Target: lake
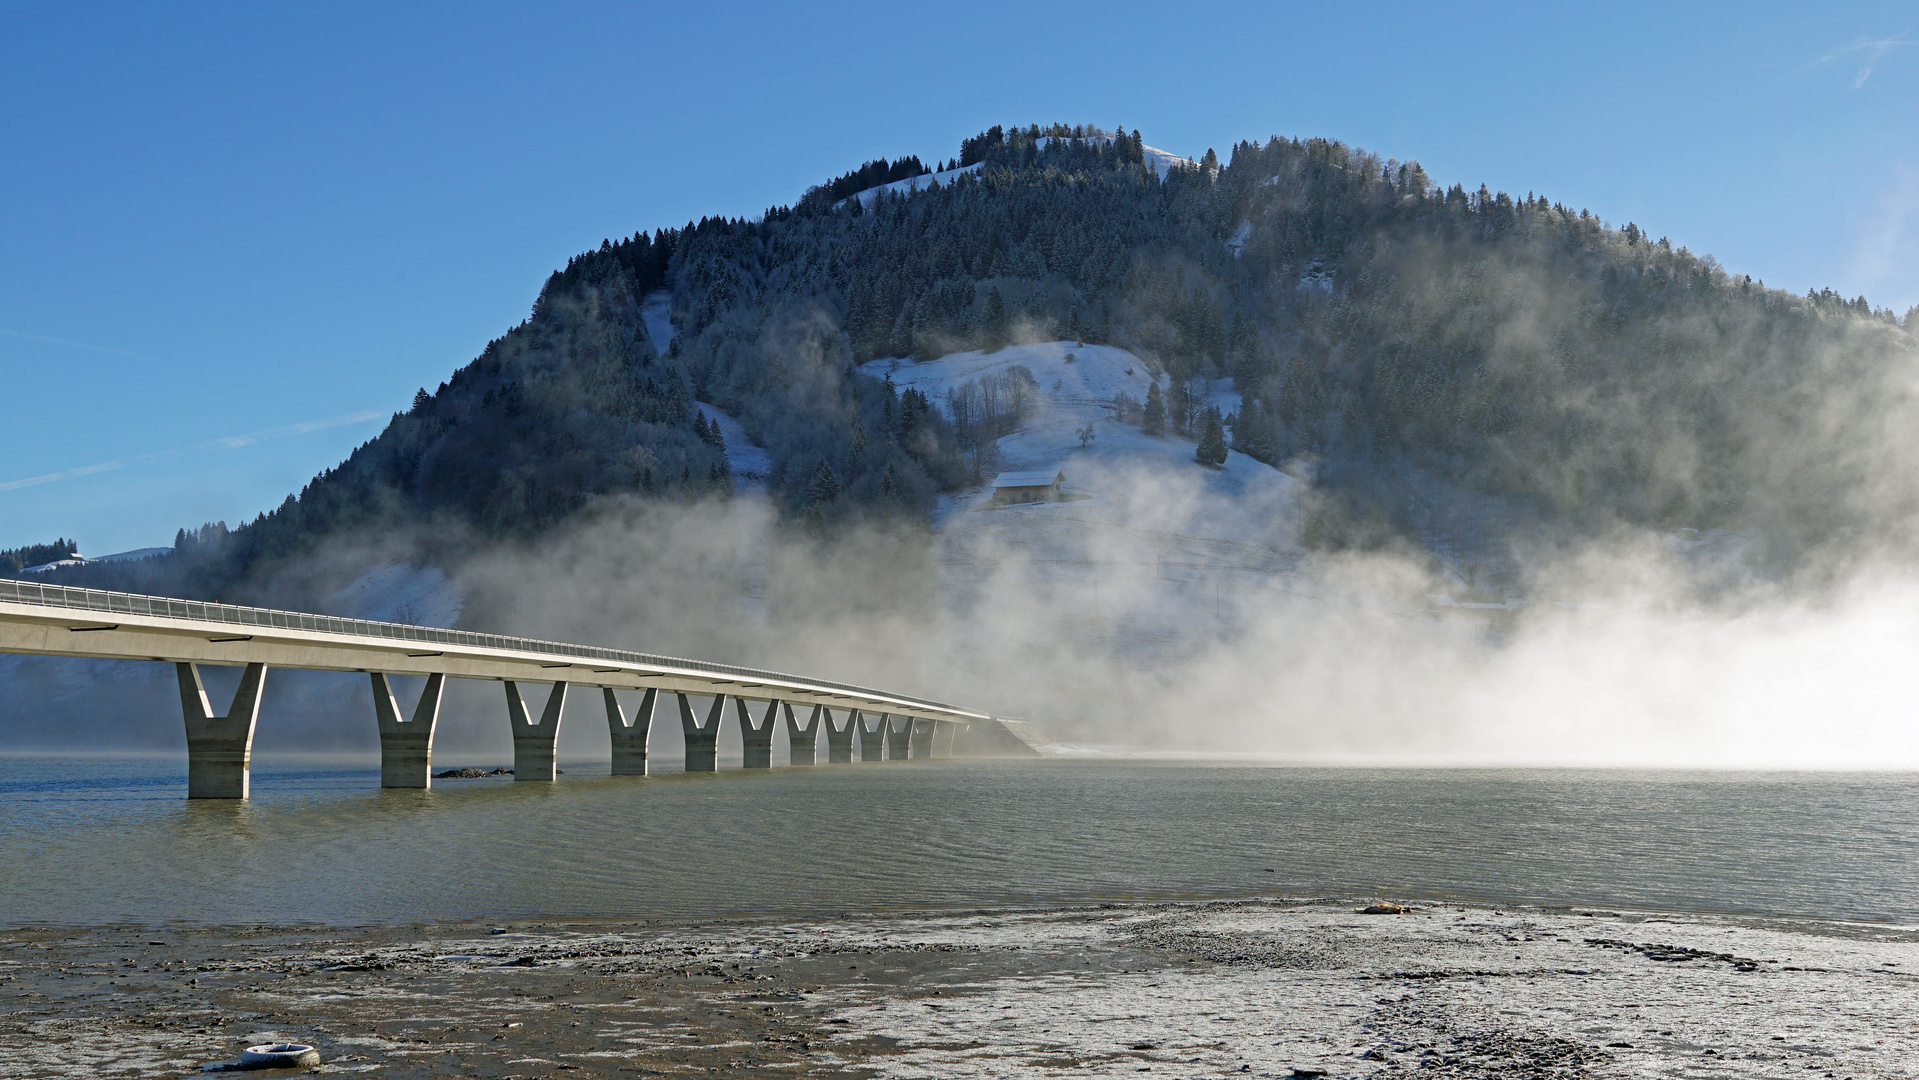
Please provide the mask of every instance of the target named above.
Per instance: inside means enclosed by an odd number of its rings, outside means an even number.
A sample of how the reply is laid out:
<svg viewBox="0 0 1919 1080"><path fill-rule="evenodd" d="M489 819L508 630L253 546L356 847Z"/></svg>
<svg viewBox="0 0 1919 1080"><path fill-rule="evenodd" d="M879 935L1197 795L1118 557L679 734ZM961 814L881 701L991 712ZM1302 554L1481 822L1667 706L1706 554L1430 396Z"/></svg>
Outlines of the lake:
<svg viewBox="0 0 1919 1080"><path fill-rule="evenodd" d="M1334 768L1118 758L907 762L612 778L603 762L567 763L557 784L439 780L431 791L378 789L378 765L357 759L257 763L249 803L187 802L182 758L7 757L0 777L0 921L7 923L377 923L590 916L672 920L1275 895L1601 906L1919 924L1919 776L1904 774Z"/></svg>

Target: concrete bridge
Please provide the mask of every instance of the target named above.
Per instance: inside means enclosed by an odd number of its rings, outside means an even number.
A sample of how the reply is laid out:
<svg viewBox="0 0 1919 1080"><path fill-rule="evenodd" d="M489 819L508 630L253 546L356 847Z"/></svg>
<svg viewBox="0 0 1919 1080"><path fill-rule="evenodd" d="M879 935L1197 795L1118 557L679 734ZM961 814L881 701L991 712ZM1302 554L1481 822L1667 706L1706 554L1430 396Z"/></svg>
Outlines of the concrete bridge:
<svg viewBox="0 0 1919 1080"><path fill-rule="evenodd" d="M0 579L0 652L174 663L176 667L189 748L188 798L247 798L251 747L267 671L272 667L366 673L371 681L382 754L382 787L430 787L432 739L447 678L501 681L513 740L515 781L553 781L561 710L570 689L600 689L611 735L613 775L646 775L648 738L662 694L676 698L689 771L715 771L718 739L730 704L743 739L745 768L770 768L772 741L782 720L793 764L815 764L820 736L828 743L828 762L853 762L856 738L861 761L949 756L963 731L992 721L985 713L883 691L748 668L557 642ZM224 713L216 715L200 677L201 664L244 667L235 695ZM425 688L411 711L402 708L388 680L391 675L426 676ZM533 683L549 686L543 702L531 708L521 688ZM621 691L639 692L631 707L618 696ZM712 699L699 711L689 697Z"/></svg>

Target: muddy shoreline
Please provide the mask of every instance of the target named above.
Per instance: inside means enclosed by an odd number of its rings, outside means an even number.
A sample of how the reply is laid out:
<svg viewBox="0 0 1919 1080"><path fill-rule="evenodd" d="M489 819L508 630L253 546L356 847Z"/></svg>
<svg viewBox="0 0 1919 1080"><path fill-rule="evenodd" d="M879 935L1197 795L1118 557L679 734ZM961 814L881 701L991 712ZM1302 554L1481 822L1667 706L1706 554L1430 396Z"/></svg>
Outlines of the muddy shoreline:
<svg viewBox="0 0 1919 1080"><path fill-rule="evenodd" d="M1919 932L1854 924L1785 923L1728 917L1424 906L1403 915L1357 915L1353 903L1274 900L676 925L604 921L373 927L346 931L309 928L15 928L0 933L0 1078L192 1076L234 1060L246 1044L287 1038L319 1046L323 1072L392 1077L566 1078L777 1073L796 1076L905 1077L1067 1076L1148 1072L1172 1076L1699 1077L1919 1077Z"/></svg>

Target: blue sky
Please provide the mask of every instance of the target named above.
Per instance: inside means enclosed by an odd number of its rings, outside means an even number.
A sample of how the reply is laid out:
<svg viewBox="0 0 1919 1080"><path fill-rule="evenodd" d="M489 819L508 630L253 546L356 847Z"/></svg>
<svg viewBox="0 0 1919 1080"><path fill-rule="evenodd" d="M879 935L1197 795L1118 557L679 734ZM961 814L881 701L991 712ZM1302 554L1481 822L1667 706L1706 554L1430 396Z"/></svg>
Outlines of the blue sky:
<svg viewBox="0 0 1919 1080"><path fill-rule="evenodd" d="M1828 286L1901 311L1919 302L1919 7L1902 4L1339 5L1335 4L706 4L610 5L6 5L0 62L0 548L74 535L91 555L170 541L177 526L251 519L376 433L382 420L522 318L545 275L600 239L714 215L750 215L875 156L952 157L960 139L995 123L1086 122L1140 129L1149 144L1191 155L1266 135L1327 136L1423 165L1440 182L1538 192L1716 256L1729 268L1796 291Z"/></svg>

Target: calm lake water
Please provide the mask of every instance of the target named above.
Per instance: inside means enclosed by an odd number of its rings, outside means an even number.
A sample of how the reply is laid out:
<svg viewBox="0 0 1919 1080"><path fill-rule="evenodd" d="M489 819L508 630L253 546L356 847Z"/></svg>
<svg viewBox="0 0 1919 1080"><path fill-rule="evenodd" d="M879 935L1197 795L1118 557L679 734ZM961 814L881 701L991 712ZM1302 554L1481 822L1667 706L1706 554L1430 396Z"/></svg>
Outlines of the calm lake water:
<svg viewBox="0 0 1919 1080"><path fill-rule="evenodd" d="M0 923L368 923L590 915L676 919L1143 899L1274 895L1588 905L1919 923L1919 778L1909 774L1762 774L1584 771L1338 769L1141 760L933 761L612 779L603 764L572 763L556 785L442 780L431 792L379 790L377 767L261 764L250 803L187 802L184 761L15 757L0 763Z"/></svg>

